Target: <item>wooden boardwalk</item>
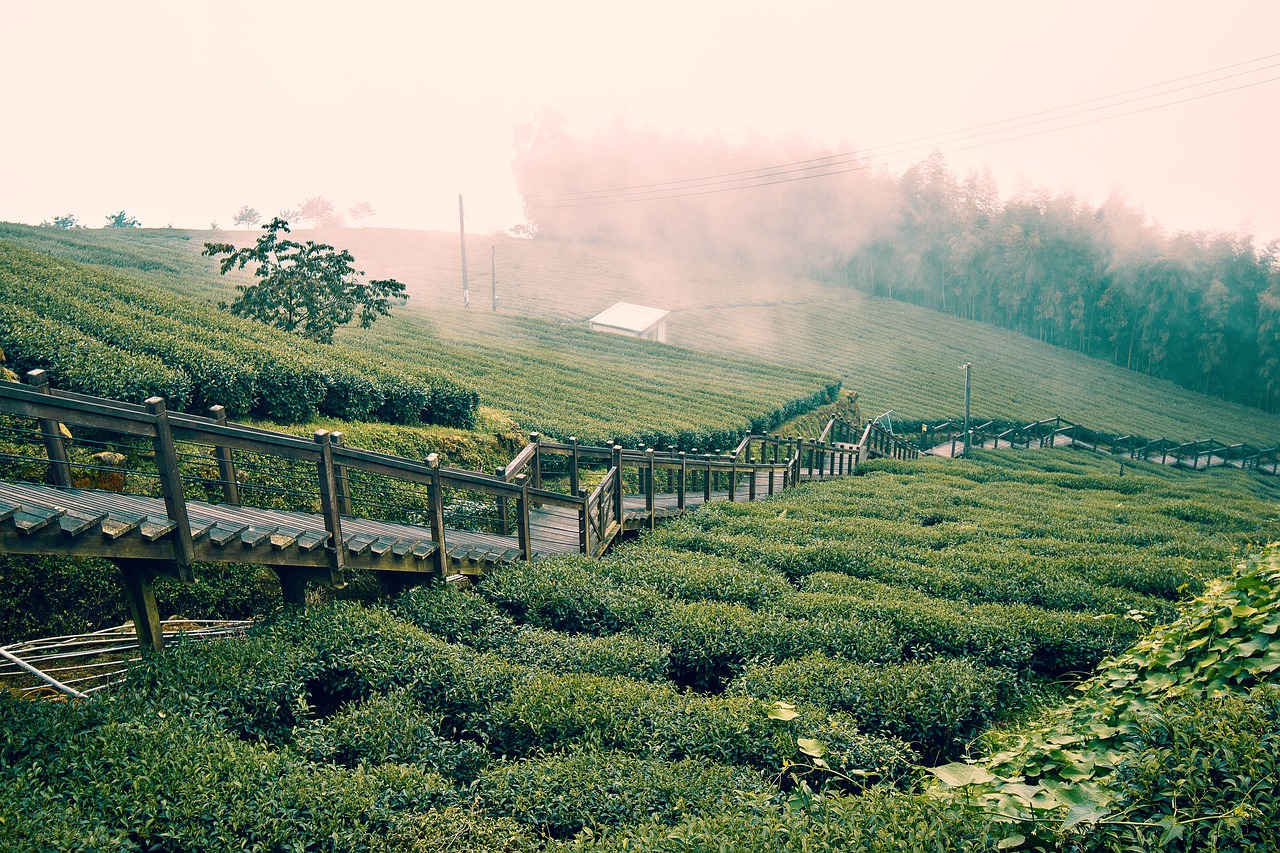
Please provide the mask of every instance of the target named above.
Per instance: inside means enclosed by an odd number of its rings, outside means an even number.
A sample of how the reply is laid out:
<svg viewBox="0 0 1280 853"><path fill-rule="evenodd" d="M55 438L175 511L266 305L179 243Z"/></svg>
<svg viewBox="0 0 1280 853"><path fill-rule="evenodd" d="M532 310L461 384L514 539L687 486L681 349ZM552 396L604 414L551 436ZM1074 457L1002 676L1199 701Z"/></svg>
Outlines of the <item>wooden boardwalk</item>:
<svg viewBox="0 0 1280 853"><path fill-rule="evenodd" d="M478 574L503 563L569 553L599 556L625 532L645 529L711 501L758 500L809 479L844 476L867 456L915 454L904 443L870 424L863 431L834 417L817 440L750 435L730 454L702 454L548 441L535 434L509 464L493 475L441 466L435 453L420 461L347 447L340 432L317 431L310 439L228 422L218 406L206 417L169 412L158 397L141 406L52 390L41 371L32 371L26 385L0 380L0 413L21 426L3 429L7 446L25 445L26 450L0 453L0 553L107 558L120 566L140 642L158 648L163 641L151 582L161 574L192 582L197 564L235 562L269 566L279 575L286 602L303 603L306 581L342 586L346 569L369 570L401 578Z"/></svg>
<svg viewBox="0 0 1280 853"><path fill-rule="evenodd" d="M998 428L992 421L971 427L971 445L977 449L1022 450L1037 448L1081 448L1105 455L1194 470L1205 470L1216 467L1232 467L1272 474L1280 473L1280 446L1258 448L1244 443L1228 444L1211 439L1183 442L1172 441L1166 438L1150 439L1132 435L1115 435L1091 429L1057 416L1021 426ZM928 428L922 435L930 446L927 454L950 457L962 454L965 445L963 428L950 420Z"/></svg>

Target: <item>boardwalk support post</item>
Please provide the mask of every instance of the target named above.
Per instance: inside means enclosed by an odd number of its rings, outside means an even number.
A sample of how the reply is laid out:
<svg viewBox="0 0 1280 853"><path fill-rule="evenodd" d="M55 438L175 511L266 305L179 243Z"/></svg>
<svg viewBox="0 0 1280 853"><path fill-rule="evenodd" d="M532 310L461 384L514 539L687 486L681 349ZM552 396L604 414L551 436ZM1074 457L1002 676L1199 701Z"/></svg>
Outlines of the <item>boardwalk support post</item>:
<svg viewBox="0 0 1280 853"><path fill-rule="evenodd" d="M239 506L238 484L236 471L230 449L220 445L214 448L215 456L217 460L223 495L223 503L234 506ZM208 408L209 416L220 425L225 426L227 422L225 408L219 404Z"/></svg>
<svg viewBox="0 0 1280 853"><path fill-rule="evenodd" d="M192 564L194 560L194 547L177 458L165 403L161 397L150 397L145 402L145 406L154 419L155 432L153 445L167 517L176 524L176 528L173 532L173 553L180 580L185 583L195 582Z"/></svg>
<svg viewBox="0 0 1280 853"><path fill-rule="evenodd" d="M330 540L328 549L331 581L336 587L344 587L343 572L345 565L344 542L342 534L335 475L332 456L331 435L327 430L317 430L314 434L314 441L319 446L320 456L317 465L322 514Z"/></svg>
<svg viewBox="0 0 1280 853"><path fill-rule="evenodd" d="M590 556L592 555L590 536L590 520L589 515L590 511L589 494L585 488L580 488L574 493L585 502L579 516L579 545L580 553Z"/></svg>
<svg viewBox="0 0 1280 853"><path fill-rule="evenodd" d="M153 587L154 573L146 561L127 559L119 559L114 561L121 571L128 606L141 649L145 652L151 651L158 652L163 649L163 634Z"/></svg>
<svg viewBox="0 0 1280 853"><path fill-rule="evenodd" d="M425 460L430 472L429 495L428 494L431 534L436 546L434 557L435 567L440 577L444 578L446 574L448 556L447 556L443 507L442 481L439 464L439 455L431 452Z"/></svg>
<svg viewBox="0 0 1280 853"><path fill-rule="evenodd" d="M38 422L43 439L49 464L49 472L53 484L61 488L72 488L73 484L65 445L62 432L62 425L57 421L42 417ZM42 369L30 370L26 375L27 383L35 390L43 394L50 394L47 372Z"/></svg>

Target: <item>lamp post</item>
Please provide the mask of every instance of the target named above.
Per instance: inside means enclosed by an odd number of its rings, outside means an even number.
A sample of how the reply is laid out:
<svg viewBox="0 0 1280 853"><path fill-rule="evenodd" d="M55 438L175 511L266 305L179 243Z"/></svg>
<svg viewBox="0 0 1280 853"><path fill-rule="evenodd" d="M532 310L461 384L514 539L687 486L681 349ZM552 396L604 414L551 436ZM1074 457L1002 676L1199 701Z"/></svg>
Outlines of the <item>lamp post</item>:
<svg viewBox="0 0 1280 853"><path fill-rule="evenodd" d="M962 457L967 458L971 439L970 430L970 405L971 383L971 363L966 363L959 368L965 371L965 397L964 420L963 428L964 430L964 441Z"/></svg>

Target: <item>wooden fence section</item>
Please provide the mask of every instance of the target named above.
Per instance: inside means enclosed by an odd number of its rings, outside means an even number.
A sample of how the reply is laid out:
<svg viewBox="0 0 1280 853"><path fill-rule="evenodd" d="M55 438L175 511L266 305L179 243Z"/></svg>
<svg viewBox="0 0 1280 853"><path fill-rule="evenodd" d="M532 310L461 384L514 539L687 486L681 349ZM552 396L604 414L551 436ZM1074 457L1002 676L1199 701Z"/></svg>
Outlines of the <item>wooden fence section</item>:
<svg viewBox="0 0 1280 853"><path fill-rule="evenodd" d="M168 411L159 397L140 405L52 390L42 370L31 372L27 384L0 381L0 438L17 451L0 454L0 552L108 558L120 566L141 643L158 648L162 641L151 582L162 573L190 583L196 563L236 562L269 566L279 575L286 602L301 604L306 580L341 586L347 569L366 569L411 582L414 577L477 574L504 562L562 553L601 554L626 531L643 529L713 500L754 500L807 481L847 475L866 457L915 455L915 449L874 425L863 429L834 417L818 439L749 435L731 452L597 446L546 440L536 434L507 465L493 475L443 466L435 454L415 460L348 447L341 432L317 431L310 439L229 422L220 406L203 417Z"/></svg>
<svg viewBox="0 0 1280 853"><path fill-rule="evenodd" d="M1133 435L1116 435L1094 430L1061 417L1054 417L1023 425L1002 428L991 421L971 427L971 440L973 448L1018 449L1057 447L1081 447L1100 453L1197 470L1215 467L1230 466L1273 474L1280 473L1280 446L1257 448L1244 443L1228 444L1211 439L1177 443L1166 438L1151 439ZM949 444L950 455L956 455L956 447L964 445L963 427L950 420L923 429L923 441L943 448Z"/></svg>

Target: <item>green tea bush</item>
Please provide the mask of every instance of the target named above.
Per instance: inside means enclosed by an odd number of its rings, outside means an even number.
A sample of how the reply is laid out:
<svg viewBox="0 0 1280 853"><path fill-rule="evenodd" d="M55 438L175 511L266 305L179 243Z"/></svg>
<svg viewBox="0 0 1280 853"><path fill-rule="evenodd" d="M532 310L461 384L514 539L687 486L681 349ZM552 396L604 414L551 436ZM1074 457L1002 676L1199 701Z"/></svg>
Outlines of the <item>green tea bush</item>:
<svg viewBox="0 0 1280 853"><path fill-rule="evenodd" d="M606 828L641 824L671 825L686 817L713 814L733 805L744 792L763 793L767 787L758 773L702 760L671 761L606 752L575 752L565 755L492 765L482 774L476 787L477 798L487 813L510 817L547 838L568 839L586 828L596 832Z"/></svg>
<svg viewBox="0 0 1280 853"><path fill-rule="evenodd" d="M784 802L775 797L743 796L735 807L712 815L691 817L673 826L641 825L626 827L581 841L580 848L595 853L683 853L690 851L716 851L720 853L759 853L764 850L785 853L843 853L854 850L869 853L934 853L965 850L991 851L1009 832L991 817L955 803L877 786L858 796L826 796L816 803L799 797Z"/></svg>
<svg viewBox="0 0 1280 853"><path fill-rule="evenodd" d="M349 769L320 766L225 735L210 718L166 715L162 717L111 721L73 733L58 751L0 774L0 822L4 827L6 851L85 850L232 849L232 845L252 850L289 850L303 837L323 840L323 850L370 849L378 838L398 828L401 813L429 810L449 794L449 786L438 776L403 764Z"/></svg>
<svg viewBox="0 0 1280 853"><path fill-rule="evenodd" d="M0 348L6 352L10 368L20 375L34 369L45 369L53 386L69 391L139 403L152 396L164 397L176 410L185 407L193 395L191 377L185 370L168 366L154 357L120 350L68 326L41 317L20 305L7 304L0 318Z"/></svg>
<svg viewBox="0 0 1280 853"><path fill-rule="evenodd" d="M778 664L750 667L730 686L730 694L752 696L767 701L782 700L849 713L863 731L888 734L909 742L932 764L960 756L970 742L991 724L1018 712L1017 680L1010 671L981 666L965 659L948 659L883 666L851 663L816 654Z"/></svg>
<svg viewBox="0 0 1280 853"><path fill-rule="evenodd" d="M618 549L605 561L598 564L598 572L626 586L650 589L673 598L695 601L723 601L758 608L792 593L794 589L780 574L764 567L744 564L732 559L642 544Z"/></svg>
<svg viewBox="0 0 1280 853"><path fill-rule="evenodd" d="M700 758L780 774L785 763L803 758L796 738L812 737L826 744L826 759L834 769L846 774L867 773L892 781L903 777L915 756L905 744L893 739L860 734L850 717L841 714L797 713L784 720L770 718L771 705L749 697L709 697L680 693L672 687L599 676L534 674L515 685L508 703L491 711L492 749L510 757L526 757L553 743L561 750L575 747L622 752L672 760Z"/></svg>
<svg viewBox="0 0 1280 853"><path fill-rule="evenodd" d="M447 640L491 652L521 666L536 667L554 671L626 676L643 680L661 680L667 676L669 650L659 643L627 634L604 636L570 635L515 623L488 600L473 592L460 590L446 584L414 589L400 597L391 608L396 615Z"/></svg>
<svg viewBox="0 0 1280 853"><path fill-rule="evenodd" d="M439 719L402 690L385 695L377 695L345 706L330 717L303 722L293 731L292 746L311 762L334 764L350 768L391 763L415 765L436 773L455 784L465 784L474 780L489 762L489 755L482 746L472 741L452 741L438 734Z"/></svg>
<svg viewBox="0 0 1280 853"><path fill-rule="evenodd" d="M904 658L930 659L940 656L967 657L990 666L1035 670L1050 675L1090 669L1108 654L1118 652L1142 633L1142 625L1126 618L1055 612L1022 605L971 605L939 599L898 601L891 599L867 600L824 593L801 593L776 605L780 612L793 618L843 618L859 623L882 625L898 639Z"/></svg>

